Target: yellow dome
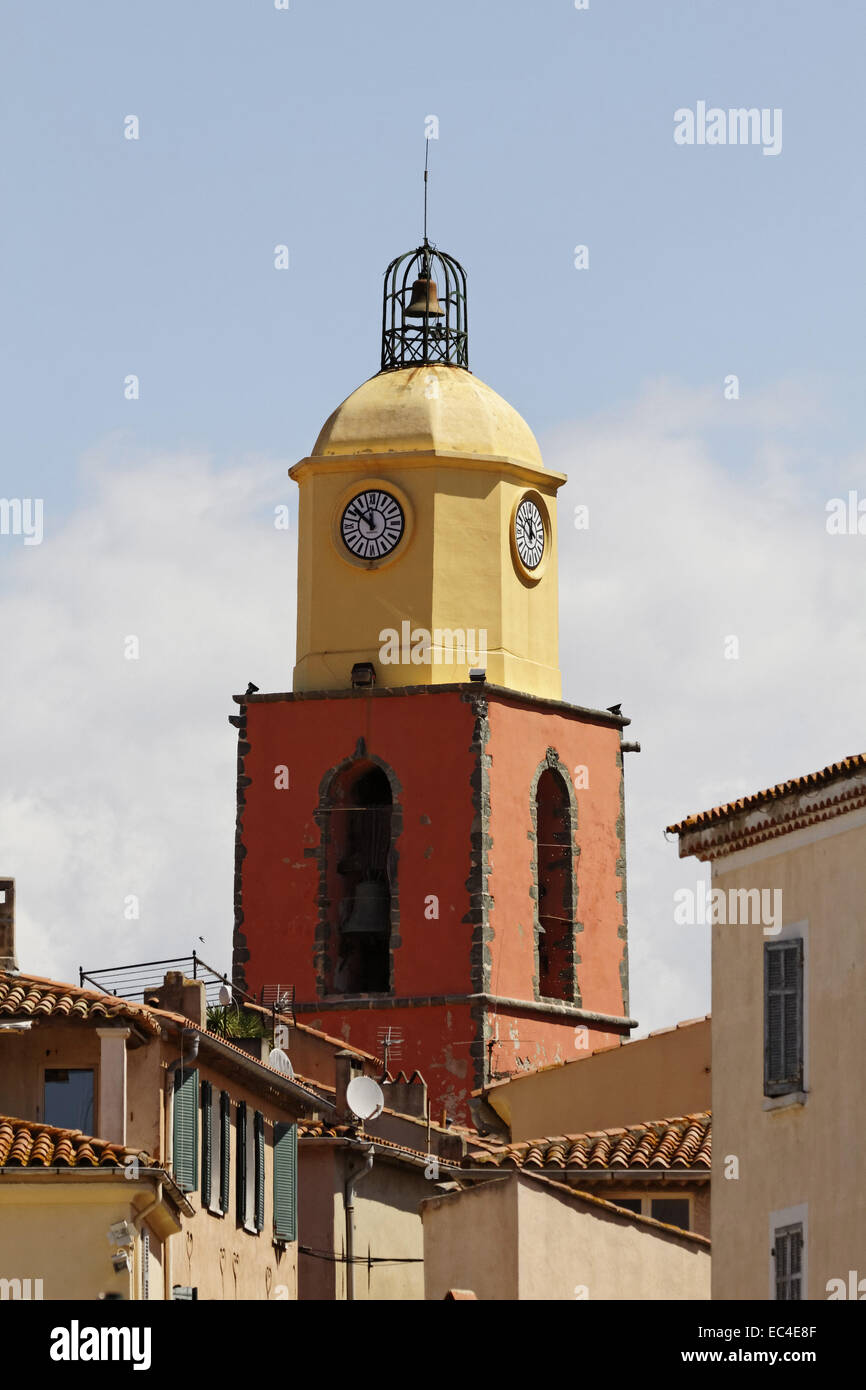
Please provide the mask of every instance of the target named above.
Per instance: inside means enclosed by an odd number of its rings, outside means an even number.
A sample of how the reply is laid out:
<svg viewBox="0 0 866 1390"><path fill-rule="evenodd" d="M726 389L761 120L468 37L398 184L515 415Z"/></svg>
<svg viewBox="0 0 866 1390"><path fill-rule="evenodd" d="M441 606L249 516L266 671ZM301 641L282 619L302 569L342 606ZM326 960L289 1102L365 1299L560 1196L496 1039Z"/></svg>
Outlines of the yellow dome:
<svg viewBox="0 0 866 1390"><path fill-rule="evenodd" d="M430 364L378 374L363 384L337 408L322 428L311 457L333 457L365 454L428 452L501 457L541 469L543 465L539 447L530 428L510 404L474 375L459 367Z"/></svg>

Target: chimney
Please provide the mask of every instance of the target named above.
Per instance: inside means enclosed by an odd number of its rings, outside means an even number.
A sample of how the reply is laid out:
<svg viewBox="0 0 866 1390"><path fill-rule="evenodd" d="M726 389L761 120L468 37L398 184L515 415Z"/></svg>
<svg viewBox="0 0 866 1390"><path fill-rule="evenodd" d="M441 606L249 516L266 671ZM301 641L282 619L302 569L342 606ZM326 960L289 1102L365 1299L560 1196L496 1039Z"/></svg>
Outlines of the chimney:
<svg viewBox="0 0 866 1390"><path fill-rule="evenodd" d="M199 1028L206 1028L206 993L203 981L186 977L179 971L170 971L165 974L163 985L146 993L145 1003L164 1010L182 1015Z"/></svg>
<svg viewBox="0 0 866 1390"><path fill-rule="evenodd" d="M15 915L14 911L15 893L15 883L13 878L0 878L0 970L16 974L18 970L15 948Z"/></svg>
<svg viewBox="0 0 866 1390"><path fill-rule="evenodd" d="M387 1107L405 1115L426 1118L427 1112L427 1086L421 1074L416 1070L408 1079L403 1071L399 1072L397 1076L381 1083Z"/></svg>
<svg viewBox="0 0 866 1390"><path fill-rule="evenodd" d="M357 1124L357 1118L351 1110L346 1099L346 1092L351 1081L363 1073L363 1059L349 1050L341 1050L335 1054L335 1070L337 1122L341 1124Z"/></svg>

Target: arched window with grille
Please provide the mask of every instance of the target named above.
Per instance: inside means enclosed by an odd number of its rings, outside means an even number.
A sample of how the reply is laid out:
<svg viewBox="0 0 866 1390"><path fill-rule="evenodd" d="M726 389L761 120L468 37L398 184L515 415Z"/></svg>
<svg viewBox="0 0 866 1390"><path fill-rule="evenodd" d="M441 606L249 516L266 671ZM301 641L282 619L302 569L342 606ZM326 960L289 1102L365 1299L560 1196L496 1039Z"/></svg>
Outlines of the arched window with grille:
<svg viewBox="0 0 866 1390"><path fill-rule="evenodd" d="M537 984L539 997L574 1002L575 996L575 922L576 902L575 861L575 816L572 790L553 750L549 750L548 758L536 774L532 807L535 836L535 851Z"/></svg>

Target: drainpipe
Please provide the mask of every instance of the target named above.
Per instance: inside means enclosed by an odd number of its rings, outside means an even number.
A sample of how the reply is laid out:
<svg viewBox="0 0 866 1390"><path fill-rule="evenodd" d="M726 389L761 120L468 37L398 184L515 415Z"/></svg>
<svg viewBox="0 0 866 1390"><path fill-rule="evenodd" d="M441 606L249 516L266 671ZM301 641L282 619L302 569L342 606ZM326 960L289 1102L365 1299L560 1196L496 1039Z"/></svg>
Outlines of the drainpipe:
<svg viewBox="0 0 866 1390"><path fill-rule="evenodd" d="M163 1192L163 1183L160 1179L156 1184L154 1198L134 1216L132 1224L141 1239L142 1225L147 1216L161 1203ZM142 1257L139 1253L136 1266L135 1279L138 1291L139 1302L143 1294L143 1281L140 1262ZM164 1243L164 1249L167 1249L168 1239ZM141 1247L139 1243L139 1252Z"/></svg>
<svg viewBox="0 0 866 1390"><path fill-rule="evenodd" d="M346 1301L354 1301L354 1187L368 1175L373 1167L374 1153L373 1143L358 1146L357 1156L350 1150L347 1157L343 1196L345 1219L346 1271Z"/></svg>

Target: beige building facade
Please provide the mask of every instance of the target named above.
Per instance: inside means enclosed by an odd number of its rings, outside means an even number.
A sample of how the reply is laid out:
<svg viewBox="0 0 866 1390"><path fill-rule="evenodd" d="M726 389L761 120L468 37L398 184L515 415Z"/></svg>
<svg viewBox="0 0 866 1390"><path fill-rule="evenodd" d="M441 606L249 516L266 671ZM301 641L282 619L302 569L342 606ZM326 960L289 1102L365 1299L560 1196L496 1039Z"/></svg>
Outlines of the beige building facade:
<svg viewBox="0 0 866 1390"><path fill-rule="evenodd" d="M866 757L860 755L668 827L679 836L680 853L711 864L712 961L713 1145L713 1299L780 1300L847 1298L858 1287L866 1294L866 1192L863 1151L866 1122L866 1018L862 1007L866 988Z"/></svg>
<svg viewBox="0 0 866 1390"><path fill-rule="evenodd" d="M6 970L0 978L0 1278L26 1278L35 1260L42 1298L255 1299L287 1300L298 1297L297 1121L331 1113L334 1103L206 1029L203 985L167 977L164 1003L175 1003L176 1009L149 1006ZM130 1228L117 1245L108 1240L109 1229L125 1221ZM18 1297L14 1283L4 1296Z"/></svg>
<svg viewBox="0 0 866 1390"><path fill-rule="evenodd" d="M672 1228L539 1176L515 1172L477 1187L429 1198L423 1205L426 1298L443 1300L451 1290L472 1291L480 1301L529 1300L562 1301L709 1299L710 1286L709 1242L705 1237Z"/></svg>

